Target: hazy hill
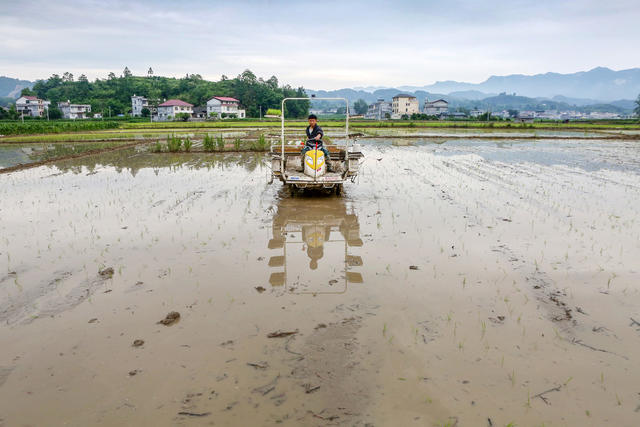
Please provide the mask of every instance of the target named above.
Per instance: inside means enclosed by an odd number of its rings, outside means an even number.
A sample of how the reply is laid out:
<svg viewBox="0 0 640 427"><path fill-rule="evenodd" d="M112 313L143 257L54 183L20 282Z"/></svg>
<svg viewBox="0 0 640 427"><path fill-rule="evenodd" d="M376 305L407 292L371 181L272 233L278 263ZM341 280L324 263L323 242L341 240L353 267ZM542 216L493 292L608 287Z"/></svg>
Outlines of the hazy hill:
<svg viewBox="0 0 640 427"><path fill-rule="evenodd" d="M432 93L439 93L472 100L479 100L502 92L531 97L542 97L554 99L559 96L558 102L565 102L571 105L583 106L618 100L635 100L640 93L640 68L616 71L603 67L598 67L591 70L567 74L555 73L548 73L532 75L517 74L502 76L492 76L480 83L468 83L449 80L423 86L400 86L393 88L401 92L409 92L424 91ZM358 89L371 93L383 88L370 86Z"/></svg>
<svg viewBox="0 0 640 427"><path fill-rule="evenodd" d="M403 92L416 96L422 108L425 99L434 100L441 98L449 102L450 109L454 110L458 108L471 109L489 109L493 111L510 110L559 110L564 111L573 110L586 112L590 111L611 112L623 114L631 113L635 105L634 101L628 100L620 100L607 103L596 100L575 99L559 97L550 98L540 97L535 98L501 93L500 95L488 96L474 92L470 94L466 92L455 92L448 95L429 92L419 90L414 92L395 89L380 89L371 93L363 90L345 89L331 91L318 91L308 90L308 94L314 94L318 97L338 97L347 98L352 105L356 100L362 99L369 103L375 102L379 97L389 101L396 95ZM340 106L339 102L329 103L335 107ZM464 96L473 96L477 99L464 98Z"/></svg>
<svg viewBox="0 0 640 427"><path fill-rule="evenodd" d="M635 99L640 93L640 68L616 71L603 67L598 67L589 71L566 74L554 73L549 73L533 75L524 75L518 74L503 76L492 76L485 81L477 84L449 81L437 82L433 84L424 86L418 89L434 92L449 93L456 91L462 91L475 90L487 93L499 93L504 92L533 97L553 97L557 95L574 98L590 98L594 100L611 101L618 99Z"/></svg>
<svg viewBox="0 0 640 427"><path fill-rule="evenodd" d="M36 83L25 80L21 80L3 76L0 76L0 97L10 97L16 99L19 97L20 93L23 88L27 87L31 88Z"/></svg>

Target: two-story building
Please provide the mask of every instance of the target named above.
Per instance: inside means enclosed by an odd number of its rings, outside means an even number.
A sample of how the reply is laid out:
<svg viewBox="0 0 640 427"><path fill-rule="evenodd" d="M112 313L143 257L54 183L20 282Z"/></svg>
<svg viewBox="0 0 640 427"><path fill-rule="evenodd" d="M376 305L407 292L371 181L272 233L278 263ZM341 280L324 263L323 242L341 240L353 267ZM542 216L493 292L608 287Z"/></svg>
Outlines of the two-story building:
<svg viewBox="0 0 640 427"><path fill-rule="evenodd" d="M49 107L50 101L40 99L35 96L22 96L16 100L16 109L20 115L35 117L41 117L46 115L46 111Z"/></svg>
<svg viewBox="0 0 640 427"><path fill-rule="evenodd" d="M432 116L439 116L443 114L448 114L448 102L443 99L439 99L435 101L429 101L425 99L423 111L424 114Z"/></svg>
<svg viewBox="0 0 640 427"><path fill-rule="evenodd" d="M232 116L230 117L242 118L246 118L245 110L239 108L240 100L230 97L215 96L207 102L207 113L208 117L216 116L221 119L223 114L227 117Z"/></svg>
<svg viewBox="0 0 640 427"><path fill-rule="evenodd" d="M58 102L58 108L62 111L63 118L68 119L80 119L89 118L89 113L91 113L91 105L87 104L71 104L69 100L65 102Z"/></svg>
<svg viewBox="0 0 640 427"><path fill-rule="evenodd" d="M159 104L157 109L158 113L157 116L159 121L171 120L175 118L177 114L184 113L189 114L190 117L193 113L193 105L189 103L176 99L171 99Z"/></svg>
<svg viewBox="0 0 640 427"><path fill-rule="evenodd" d="M419 108L419 104L418 99L414 96L406 94L399 94L394 96L392 102L392 119L398 119L405 115L411 116L409 115L416 113L420 113Z"/></svg>
<svg viewBox="0 0 640 427"><path fill-rule="evenodd" d="M385 102L383 98L379 98L375 103L370 104L366 113L364 117L366 119L380 120L384 120L390 118L392 114L392 102Z"/></svg>

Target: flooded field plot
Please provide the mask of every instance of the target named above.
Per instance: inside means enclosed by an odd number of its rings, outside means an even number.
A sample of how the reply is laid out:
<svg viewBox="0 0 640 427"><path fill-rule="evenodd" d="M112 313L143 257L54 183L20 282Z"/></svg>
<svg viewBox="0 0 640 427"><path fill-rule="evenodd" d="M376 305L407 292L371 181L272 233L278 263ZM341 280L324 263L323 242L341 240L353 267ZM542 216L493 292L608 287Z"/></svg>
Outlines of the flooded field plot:
<svg viewBox="0 0 640 427"><path fill-rule="evenodd" d="M508 426L640 425L640 237L640 142L632 140L495 140L445 135L442 140L360 139L365 157L358 183L346 185L344 197L314 193L290 195L278 182L267 185L268 169L264 154L153 153L127 148L0 175L0 425L183 425Z"/></svg>

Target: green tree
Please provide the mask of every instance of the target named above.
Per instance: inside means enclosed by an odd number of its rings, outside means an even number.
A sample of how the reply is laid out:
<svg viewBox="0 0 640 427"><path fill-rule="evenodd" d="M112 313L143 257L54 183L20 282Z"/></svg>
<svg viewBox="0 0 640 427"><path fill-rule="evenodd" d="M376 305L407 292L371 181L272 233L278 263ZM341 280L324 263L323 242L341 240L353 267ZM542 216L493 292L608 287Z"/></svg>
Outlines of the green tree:
<svg viewBox="0 0 640 427"><path fill-rule="evenodd" d="M26 87L21 90L21 96L37 96L37 93L33 90L30 88Z"/></svg>
<svg viewBox="0 0 640 427"><path fill-rule="evenodd" d="M151 113L149 109L150 108L145 107L143 109L142 107L141 113L142 117L149 117L150 113Z"/></svg>
<svg viewBox="0 0 640 427"><path fill-rule="evenodd" d="M7 114L9 119L12 120L17 120L19 117L15 104L11 104L10 106Z"/></svg>
<svg viewBox="0 0 640 427"><path fill-rule="evenodd" d="M636 106L637 105L634 111L636 115L640 116L640 95L638 95L638 97L635 102L636 102Z"/></svg>
<svg viewBox="0 0 640 427"><path fill-rule="evenodd" d="M62 117L62 112L57 106L53 104L49 106L49 119L54 120L63 118Z"/></svg>
<svg viewBox="0 0 640 427"><path fill-rule="evenodd" d="M248 117L258 117L261 107L263 112L271 108L279 109L283 97L307 97L304 88L293 88L287 85L278 87L278 78L273 76L266 80L259 78L249 70L246 70L236 78L217 81L207 81L197 74L191 74L187 77L179 78L137 76L123 77L110 73L106 79L97 79L91 82L84 78L74 81L68 72L62 77L53 74L49 79L36 81L33 89L39 98L50 100L52 104L69 100L74 103L90 103L93 111L104 112L106 118L111 110L111 116L128 112L131 107L131 96L135 94L147 97L151 105L157 105L164 99L180 99L195 105L203 105L214 96L227 96L239 99L241 105L246 111ZM287 103L286 117L291 118L301 118L308 114L309 102L305 100Z"/></svg>
<svg viewBox="0 0 640 427"><path fill-rule="evenodd" d="M127 78L132 76L132 74L126 65L125 68L123 71L123 75L126 79Z"/></svg>
<svg viewBox="0 0 640 427"><path fill-rule="evenodd" d="M368 109L368 106L366 102L362 99L358 99L354 104L354 110L356 114L361 115L366 113Z"/></svg>

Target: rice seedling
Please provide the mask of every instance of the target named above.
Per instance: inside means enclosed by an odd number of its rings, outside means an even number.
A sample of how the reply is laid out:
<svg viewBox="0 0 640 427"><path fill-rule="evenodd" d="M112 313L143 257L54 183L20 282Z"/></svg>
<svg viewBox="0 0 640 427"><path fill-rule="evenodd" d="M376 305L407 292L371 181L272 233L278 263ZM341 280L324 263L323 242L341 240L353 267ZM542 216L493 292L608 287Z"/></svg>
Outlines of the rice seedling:
<svg viewBox="0 0 640 427"><path fill-rule="evenodd" d="M187 138L182 142L184 146L184 148L186 152L190 152L192 146L192 142L190 138L189 137L185 137Z"/></svg>
<svg viewBox="0 0 640 427"><path fill-rule="evenodd" d="M174 135L169 135L167 138L167 150L170 152L179 152L182 144L182 140Z"/></svg>
<svg viewBox="0 0 640 427"><path fill-rule="evenodd" d="M241 140L238 138L236 138L233 143L234 146L234 150L239 151L241 146Z"/></svg>
<svg viewBox="0 0 640 427"><path fill-rule="evenodd" d="M225 145L223 137L220 135L219 134L216 138L216 149L219 151L224 151L224 145Z"/></svg>
<svg viewBox="0 0 640 427"><path fill-rule="evenodd" d="M203 145L204 151L210 152L214 151L215 147L215 141L212 135L206 134L204 137L203 141Z"/></svg>
<svg viewBox="0 0 640 427"><path fill-rule="evenodd" d="M159 140L152 146L152 152L158 153L162 152L162 145Z"/></svg>

